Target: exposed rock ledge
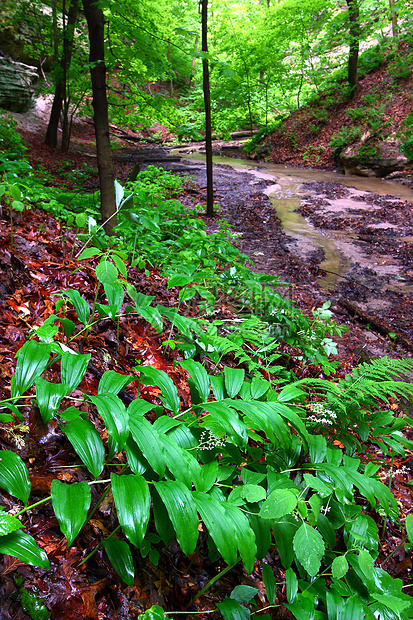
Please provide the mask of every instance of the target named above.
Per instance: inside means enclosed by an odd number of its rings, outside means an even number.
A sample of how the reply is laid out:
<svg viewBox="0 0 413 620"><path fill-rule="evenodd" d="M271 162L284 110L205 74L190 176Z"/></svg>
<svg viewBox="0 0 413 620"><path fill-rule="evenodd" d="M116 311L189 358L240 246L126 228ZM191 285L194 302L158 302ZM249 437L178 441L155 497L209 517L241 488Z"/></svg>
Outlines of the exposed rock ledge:
<svg viewBox="0 0 413 620"><path fill-rule="evenodd" d="M5 57L0 57L0 108L14 112L24 112L30 108L34 91L33 85L39 77L34 67L17 62Z"/></svg>
<svg viewBox="0 0 413 620"><path fill-rule="evenodd" d="M413 170L413 162L408 159L400 150L400 141L394 134L389 136L383 140L374 139L370 132L365 132L359 141L350 145L343 149L339 156L339 164L346 174L352 175L384 177L398 171Z"/></svg>

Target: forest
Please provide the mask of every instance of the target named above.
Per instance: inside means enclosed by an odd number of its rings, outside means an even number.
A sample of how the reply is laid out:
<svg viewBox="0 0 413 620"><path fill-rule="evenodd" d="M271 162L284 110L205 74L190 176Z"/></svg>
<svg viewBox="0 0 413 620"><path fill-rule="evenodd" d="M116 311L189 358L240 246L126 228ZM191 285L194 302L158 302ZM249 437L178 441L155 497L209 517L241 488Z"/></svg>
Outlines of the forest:
<svg viewBox="0 0 413 620"><path fill-rule="evenodd" d="M409 0L207 0L182 2L161 0L4 0L0 13L0 613L5 620L197 619L404 620L412 619L413 479L413 250L413 3ZM325 246L304 250L282 221L270 191L282 191L289 171L300 178L296 211L324 237L337 230L333 256L350 240L358 253L352 266L327 267ZM227 155L249 170L241 172L216 155ZM382 191L359 189L357 175ZM305 168L326 174L305 183Z"/></svg>

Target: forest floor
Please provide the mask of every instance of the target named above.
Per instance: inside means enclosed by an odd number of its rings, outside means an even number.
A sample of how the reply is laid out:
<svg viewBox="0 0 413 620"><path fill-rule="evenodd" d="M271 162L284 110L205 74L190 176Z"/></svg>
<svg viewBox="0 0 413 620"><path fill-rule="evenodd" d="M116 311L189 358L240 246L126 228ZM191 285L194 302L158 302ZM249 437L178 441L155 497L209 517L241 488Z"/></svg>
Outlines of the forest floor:
<svg viewBox="0 0 413 620"><path fill-rule="evenodd" d="M170 546L157 567L142 559L133 588L125 587L114 572L105 555L100 552L85 566L78 568L78 564L107 529L110 507L102 506L96 517L68 551L50 507L46 504L29 514L29 531L41 542L52 564L52 570L47 572L27 566L7 555L0 561L0 616L6 620L26 620L31 616L22 607L22 587L45 599L53 620L103 619L107 620L133 619L152 604L159 604L166 610L186 610L193 596L220 570L203 553L194 558L190 567L177 546ZM227 165L215 168L215 201L221 207L217 216L228 220L240 236L239 249L254 260L258 271L279 275L281 281L291 285L288 289L298 307L308 314L330 297L337 322L347 325L350 329L339 342L338 359L344 374L361 360L384 354L403 358L412 354L413 326L412 297L397 295L374 317L393 337L365 327L338 302L342 297L357 303L374 292L375 280L362 284L349 276L338 290L328 294L319 286L321 253L304 259L291 249L291 241L283 231L280 221L263 191L268 183L259 180L250 185ZM3 380L0 398L6 393L12 373L14 355L24 342L33 324L40 324L53 310L53 295L62 289L73 287L92 300L95 283L92 271L70 259L75 235L46 213L35 209L29 214L15 214L14 247L10 251L10 235L5 213L1 216L0 243L2 250L0 257L0 368ZM72 481L79 470L70 470L73 455L57 429L41 426L31 410L27 419L33 432L16 435L3 429L1 446L13 450L18 444L21 456L31 464L31 480L34 497L45 497L58 468L64 467ZM75 124L72 146L68 153L50 149L43 144L42 134L31 125L20 130L28 144L28 160L53 185L72 190L80 180L72 171L96 165L93 128L89 123ZM128 331L132 326L124 325L117 340L109 326L105 331L91 333L88 346L93 353L93 364L101 370L112 368L127 374L137 354L173 374L173 358L164 355L161 340L150 328L134 334L134 346L130 346ZM199 612L210 610L240 582L259 588L260 608L266 605L260 562L249 577L237 567L215 583L195 606ZM389 523L382 540L379 564L397 549L386 563L386 569L394 576L410 581L412 565L397 528ZM129 274L138 290L156 296L159 303L177 306L177 291L167 289L165 280L155 271L148 277L135 270ZM411 487L407 485L412 476L413 460L410 455L394 463L393 492L408 513L411 509ZM312 185L301 209L321 228L328 221L322 216L323 203L330 192L343 193L342 187ZM119 139L119 148L115 154L116 177L124 181L130 173L134 158L144 152ZM183 166L198 179L182 199L185 206L205 203L205 172L192 162ZM367 228L367 221L359 221L358 233L370 238L364 242L376 250L385 242L385 252L395 254L397 249L391 239ZM393 202L385 203L375 195L370 202L407 224L411 219L411 205ZM83 183L83 190L97 190L97 176L88 174ZM383 457L383 480L389 475L390 463ZM411 270L411 252L402 257L406 268ZM223 300L220 311L230 316L232 311ZM98 382L92 372L87 378L89 388ZM272 618L289 618L286 608ZM13 502L3 496L3 503L13 509ZM201 615L191 617L214 618L219 614ZM208 222L210 232L216 225L216 219ZM111 360L106 360L103 350L111 351ZM277 572L274 556L267 558ZM148 392L145 398L157 398Z"/></svg>

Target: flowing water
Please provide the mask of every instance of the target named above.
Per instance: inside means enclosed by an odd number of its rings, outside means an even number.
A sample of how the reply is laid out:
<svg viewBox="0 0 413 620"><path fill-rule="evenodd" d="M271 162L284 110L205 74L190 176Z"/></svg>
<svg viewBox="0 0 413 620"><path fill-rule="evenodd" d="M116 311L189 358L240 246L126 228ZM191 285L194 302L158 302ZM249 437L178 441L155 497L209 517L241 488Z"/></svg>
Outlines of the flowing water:
<svg viewBox="0 0 413 620"><path fill-rule="evenodd" d="M296 169L274 164L249 162L245 160L217 156L212 159L215 164L227 164L241 173L252 175L268 182L268 186L265 190L276 210L285 232L296 240L299 253L306 255L318 248L323 248L325 258L320 267L328 272L326 277L319 283L325 288L330 289L334 287L338 275L344 275L349 269L352 263L358 263L364 266L371 266L369 260L352 240L356 236L347 230L342 231L332 230L325 231L316 228L296 211L299 207L301 199L310 192L301 188L304 182L324 182L337 183L349 187L349 196L329 201L326 210L332 214L347 211L351 213L375 209L372 205L361 200L371 192L384 196L389 196L413 203L413 191L405 186L376 178L351 176L345 176L334 172L305 169ZM384 276L397 271L397 267L390 262L381 265L374 263L376 273L382 271ZM180 149L178 153L186 159L205 161L204 153L195 152L186 154ZM398 289L399 285L393 282L388 288ZM412 287L401 286L405 292ZM385 224L388 229L392 224ZM402 241L409 241L404 236ZM251 184L251 180L245 181Z"/></svg>

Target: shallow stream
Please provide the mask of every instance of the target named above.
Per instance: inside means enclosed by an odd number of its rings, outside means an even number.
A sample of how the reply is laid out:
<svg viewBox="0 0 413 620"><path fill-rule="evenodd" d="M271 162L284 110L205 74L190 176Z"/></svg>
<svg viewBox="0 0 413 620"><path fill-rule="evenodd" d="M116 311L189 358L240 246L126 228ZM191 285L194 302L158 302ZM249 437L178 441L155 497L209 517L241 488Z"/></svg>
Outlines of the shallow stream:
<svg viewBox="0 0 413 620"><path fill-rule="evenodd" d="M324 252L324 259L320 267L329 273L319 282L324 288L331 289L335 286L338 275L343 275L348 272L352 264L356 263L367 268L373 268L377 274L390 275L394 273L395 277L386 288L407 291L412 288L397 282L398 273L397 265L393 265L391 260L382 262L374 261L374 257L366 256L354 241L356 236L350 230L323 230L315 227L296 211L300 206L302 198L312 192L302 187L305 182L324 182L340 184L349 188L349 193L343 198L324 200L323 213L329 215L348 213L355 218L359 212L374 211L374 205L362 199L371 193L413 203L413 191L405 186L380 179L349 176L327 171L288 168L284 166L264 163L257 164L240 159L214 156L213 163L230 165L240 173L245 173L268 182L268 187L263 191L270 197L285 232L296 241L294 250L305 256L320 247ZM205 154L197 152L184 153L180 149L179 154L186 159L205 161ZM374 224L373 212L371 226L388 230L396 226L386 223ZM253 184L254 180L247 179L248 184ZM403 236L403 242L411 240Z"/></svg>

